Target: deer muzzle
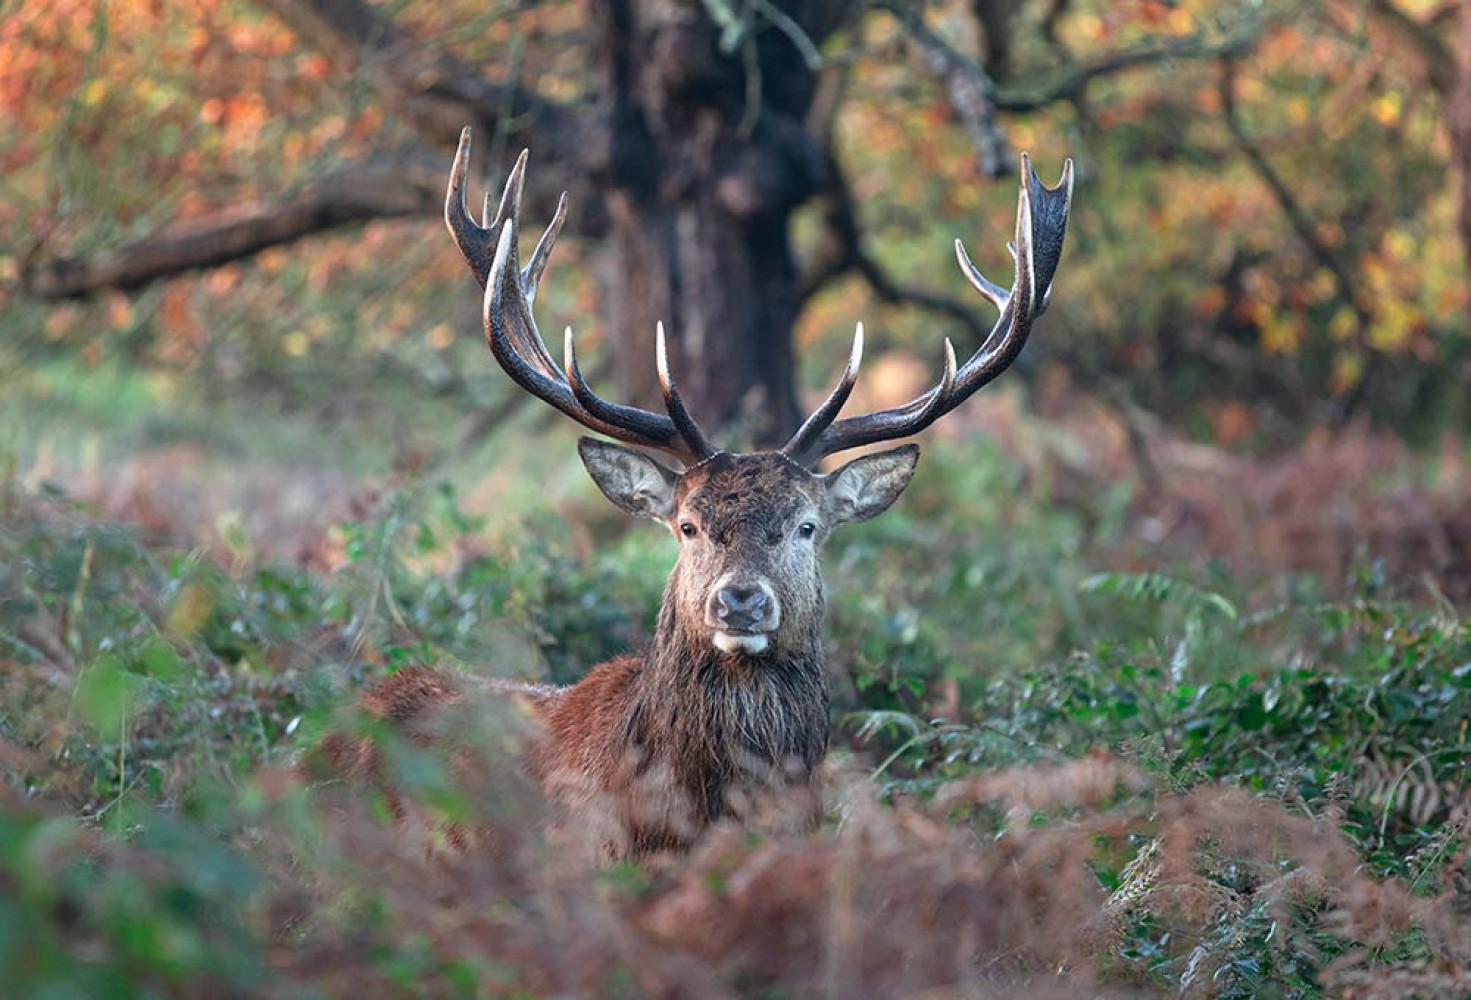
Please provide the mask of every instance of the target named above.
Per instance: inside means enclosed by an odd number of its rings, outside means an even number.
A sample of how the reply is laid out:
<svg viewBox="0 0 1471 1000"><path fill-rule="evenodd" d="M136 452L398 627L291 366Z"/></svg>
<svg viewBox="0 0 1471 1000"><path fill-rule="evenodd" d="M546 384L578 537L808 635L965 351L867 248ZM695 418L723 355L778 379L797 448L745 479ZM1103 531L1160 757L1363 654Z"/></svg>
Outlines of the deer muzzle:
<svg viewBox="0 0 1471 1000"><path fill-rule="evenodd" d="M764 580L724 578L712 589L706 608L706 624L712 631L712 640L719 649L727 653L741 652L752 654L764 652L768 646L770 636L780 625L780 604L773 590Z"/></svg>

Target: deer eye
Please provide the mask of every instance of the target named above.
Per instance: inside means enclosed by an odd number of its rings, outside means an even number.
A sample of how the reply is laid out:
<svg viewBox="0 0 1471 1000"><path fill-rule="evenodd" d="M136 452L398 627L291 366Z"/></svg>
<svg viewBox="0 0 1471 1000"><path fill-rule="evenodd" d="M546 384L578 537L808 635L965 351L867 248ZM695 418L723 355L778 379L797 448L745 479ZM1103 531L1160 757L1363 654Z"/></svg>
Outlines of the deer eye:
<svg viewBox="0 0 1471 1000"><path fill-rule="evenodd" d="M817 526L811 522L802 522L798 528L798 533L801 538L808 539L813 538L817 530Z"/></svg>
<svg viewBox="0 0 1471 1000"><path fill-rule="evenodd" d="M680 524L679 529L682 535L687 538L693 538L697 536L699 532L697 527L691 522L685 521Z"/></svg>

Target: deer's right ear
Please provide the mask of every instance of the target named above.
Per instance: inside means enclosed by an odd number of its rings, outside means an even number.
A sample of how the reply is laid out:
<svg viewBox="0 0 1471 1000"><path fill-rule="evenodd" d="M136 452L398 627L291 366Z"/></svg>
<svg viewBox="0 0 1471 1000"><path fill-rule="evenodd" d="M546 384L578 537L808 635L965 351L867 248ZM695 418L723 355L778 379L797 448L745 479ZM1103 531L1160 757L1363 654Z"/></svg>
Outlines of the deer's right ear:
<svg viewBox="0 0 1471 1000"><path fill-rule="evenodd" d="M679 475L641 452L605 441L584 437L578 443L579 454L588 473L606 497L621 509L636 516L665 520L673 516L675 505L674 497Z"/></svg>

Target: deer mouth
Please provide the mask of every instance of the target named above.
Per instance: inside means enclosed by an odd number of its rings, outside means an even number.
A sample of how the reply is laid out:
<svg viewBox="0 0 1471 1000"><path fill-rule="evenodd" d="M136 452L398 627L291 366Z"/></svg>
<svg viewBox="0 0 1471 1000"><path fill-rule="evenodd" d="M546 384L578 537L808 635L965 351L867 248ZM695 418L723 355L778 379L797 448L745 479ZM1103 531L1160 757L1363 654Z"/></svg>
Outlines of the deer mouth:
<svg viewBox="0 0 1471 1000"><path fill-rule="evenodd" d="M729 573L718 581L707 599L705 621L716 647L727 654L757 655L765 652L769 647L771 636L778 628L781 620L781 605L774 591L763 578L739 577Z"/></svg>
<svg viewBox="0 0 1471 1000"><path fill-rule="evenodd" d="M719 650L728 653L742 653L753 655L765 652L770 643L770 633L720 628L713 632L712 641Z"/></svg>

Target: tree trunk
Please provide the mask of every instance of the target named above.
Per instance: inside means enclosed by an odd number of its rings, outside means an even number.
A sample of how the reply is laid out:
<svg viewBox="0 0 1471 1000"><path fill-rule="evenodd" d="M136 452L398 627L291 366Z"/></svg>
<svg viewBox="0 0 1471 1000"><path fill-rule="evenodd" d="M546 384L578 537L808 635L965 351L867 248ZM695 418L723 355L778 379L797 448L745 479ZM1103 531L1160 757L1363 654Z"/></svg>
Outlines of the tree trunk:
<svg viewBox="0 0 1471 1000"><path fill-rule="evenodd" d="M1449 129L1452 140L1452 156L1459 175L1458 229L1469 270L1471 267L1471 0L1463 0L1459 21L1456 51L1456 75L1454 85L1447 96Z"/></svg>
<svg viewBox="0 0 1471 1000"><path fill-rule="evenodd" d="M730 428L738 436L768 444L793 431L798 421L791 338L797 311L796 278L784 216L763 225L748 225L731 216L706 192L694 192L670 203L637 204L622 197L612 200L613 231L600 266L605 303L614 333L613 355L622 393L642 406L661 408L654 358L655 325L662 320L670 341L672 371L693 412L706 426Z"/></svg>
<svg viewBox="0 0 1471 1000"><path fill-rule="evenodd" d="M600 266L606 311L612 324L612 352L623 398L647 408L661 406L654 362L655 324L665 323L674 374L694 414L709 426L734 428L738 439L721 444L778 442L799 423L790 335L798 312L797 277L789 235L790 214L820 189L823 167L820 145L804 126L817 79L786 35L763 25L731 54L720 53L718 30L696 3L683 6L657 0L605 4L600 29L607 87L602 108L604 144L585 153L593 180L604 192L611 229Z"/></svg>

